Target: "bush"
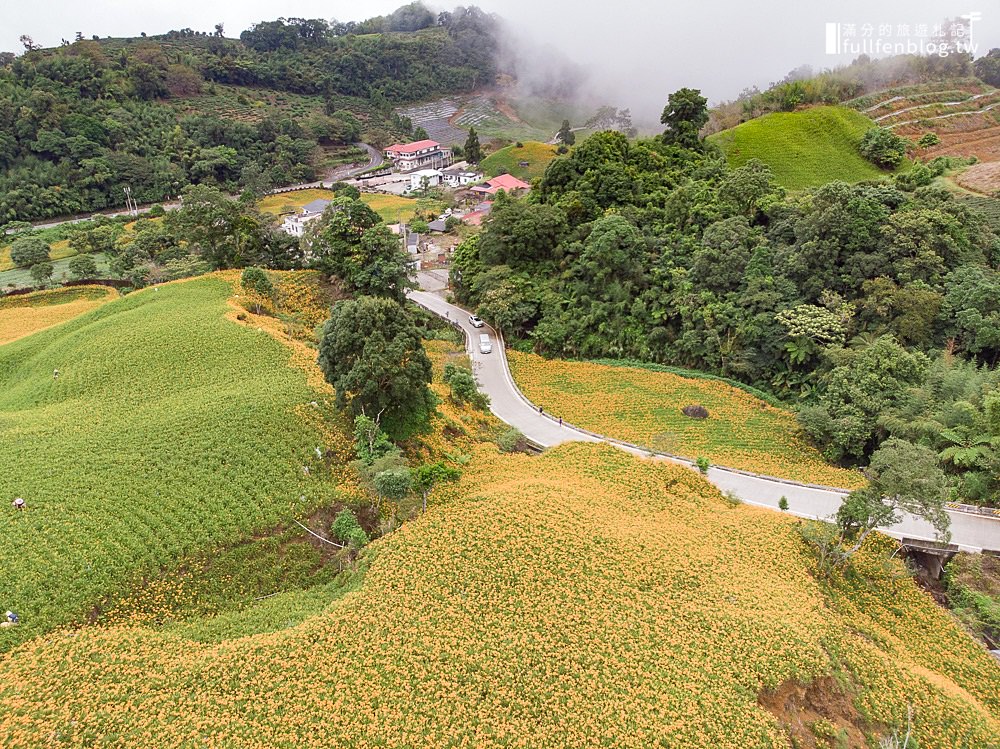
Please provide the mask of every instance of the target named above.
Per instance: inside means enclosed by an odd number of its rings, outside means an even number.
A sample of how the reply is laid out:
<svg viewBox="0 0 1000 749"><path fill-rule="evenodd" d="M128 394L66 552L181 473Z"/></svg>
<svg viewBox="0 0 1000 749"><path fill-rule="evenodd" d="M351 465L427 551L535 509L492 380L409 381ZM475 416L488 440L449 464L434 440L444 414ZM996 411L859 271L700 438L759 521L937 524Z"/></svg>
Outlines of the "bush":
<svg viewBox="0 0 1000 749"><path fill-rule="evenodd" d="M941 140L937 134L933 132L927 132L918 141L917 145L922 148L928 148L940 144Z"/></svg>
<svg viewBox="0 0 1000 749"><path fill-rule="evenodd" d="M529 443L524 435L517 428L511 428L501 434L497 441L498 448L504 453L527 452Z"/></svg>
<svg viewBox="0 0 1000 749"><path fill-rule="evenodd" d="M884 169L892 169L898 167L902 162L906 154L907 141L886 128L875 127L868 130L862 138L859 148L861 155L877 166Z"/></svg>
<svg viewBox="0 0 1000 749"><path fill-rule="evenodd" d="M778 506L780 510L785 511L789 510L789 503L786 497L782 496L779 500Z"/></svg>
<svg viewBox="0 0 1000 749"><path fill-rule="evenodd" d="M331 533L335 539L356 549L362 548L369 543L369 537L359 523L356 516L352 510L344 508L336 517L331 526Z"/></svg>
<svg viewBox="0 0 1000 749"><path fill-rule="evenodd" d="M94 278L97 273L97 265L92 255L86 254L82 254L74 257L70 260L68 266L71 277L75 280L80 280L88 278Z"/></svg>
<svg viewBox="0 0 1000 749"><path fill-rule="evenodd" d="M489 405L489 397L478 391L477 386L472 373L451 363L446 363L444 369L444 382L450 386L450 396L453 402L460 405L467 402L484 411Z"/></svg>
<svg viewBox="0 0 1000 749"><path fill-rule="evenodd" d="M166 213L165 209L161 204L156 204L151 207L147 213L147 216L152 218L163 217Z"/></svg>
<svg viewBox="0 0 1000 749"><path fill-rule="evenodd" d="M706 407L699 405L688 405L680 409L685 416L696 419L705 419L709 417L709 412Z"/></svg>
<svg viewBox="0 0 1000 749"><path fill-rule="evenodd" d="M698 470L703 474L707 474L708 470L711 465L709 459L703 456L700 456L696 458L695 464Z"/></svg>

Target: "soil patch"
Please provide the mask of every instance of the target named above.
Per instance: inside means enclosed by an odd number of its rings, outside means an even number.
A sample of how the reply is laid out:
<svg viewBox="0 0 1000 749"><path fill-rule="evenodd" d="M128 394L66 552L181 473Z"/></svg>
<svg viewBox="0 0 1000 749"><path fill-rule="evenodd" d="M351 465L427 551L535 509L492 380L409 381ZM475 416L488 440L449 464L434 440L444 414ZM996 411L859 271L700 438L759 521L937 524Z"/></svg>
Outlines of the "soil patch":
<svg viewBox="0 0 1000 749"><path fill-rule="evenodd" d="M865 722L853 703L851 694L832 677L822 677L807 685L795 680L786 681L775 690L762 693L758 696L758 703L776 717L780 726L788 733L794 746L804 749L839 749L843 747L866 749L869 745L863 729Z"/></svg>

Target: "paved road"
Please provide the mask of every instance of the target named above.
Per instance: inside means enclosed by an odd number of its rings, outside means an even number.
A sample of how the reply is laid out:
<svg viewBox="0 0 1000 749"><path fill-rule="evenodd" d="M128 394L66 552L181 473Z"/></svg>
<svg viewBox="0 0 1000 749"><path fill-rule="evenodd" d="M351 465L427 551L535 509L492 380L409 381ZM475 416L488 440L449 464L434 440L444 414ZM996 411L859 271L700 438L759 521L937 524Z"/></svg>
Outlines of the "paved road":
<svg viewBox="0 0 1000 749"><path fill-rule="evenodd" d="M582 431L565 422L561 427L554 418L543 414L520 393L511 376L498 334L489 325L476 329L469 323L468 312L446 302L442 297L448 280L443 270L417 274L423 290L410 292L410 298L421 306L460 325L468 341L467 348L480 389L490 397L490 410L501 420L517 428L533 441L545 448L569 441L605 442L640 456L650 456L647 450ZM781 497L787 498L790 513L807 518L831 519L840 505L847 491L805 485L770 477L757 476L721 467L711 467L707 475L708 480L724 492L732 492L745 503L777 509ZM974 551L985 549L1000 551L1000 519L950 511L952 542L963 549ZM929 523L908 515L901 523L888 529L888 533L898 538L934 540L934 532ZM479 335L487 333L494 343L492 354L481 354L478 349ZM664 456L654 457L690 466L690 461Z"/></svg>
<svg viewBox="0 0 1000 749"><path fill-rule="evenodd" d="M355 145L368 153L369 162L361 166L344 165L336 168L327 174L320 180L308 183L301 183L271 190L268 194L274 194L308 188L321 188L330 186L332 183L348 179L364 171L382 165L384 158L381 151L366 143L356 143ZM39 229L49 228L65 224L77 223L90 220L98 213L110 218L129 215L128 211L120 209L106 212L98 212L51 221L42 222L33 224L34 228ZM158 203L166 210L172 210L180 206L180 201ZM138 214L147 213L153 204L139 206ZM228 196L235 200L239 195Z"/></svg>

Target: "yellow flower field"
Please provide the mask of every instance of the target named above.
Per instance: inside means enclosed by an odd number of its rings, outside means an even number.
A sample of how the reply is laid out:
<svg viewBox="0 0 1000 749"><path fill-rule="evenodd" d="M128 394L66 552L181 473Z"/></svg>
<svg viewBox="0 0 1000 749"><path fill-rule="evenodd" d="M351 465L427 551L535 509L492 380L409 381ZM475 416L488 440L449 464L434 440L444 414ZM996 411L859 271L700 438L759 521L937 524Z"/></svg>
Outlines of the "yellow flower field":
<svg viewBox="0 0 1000 749"><path fill-rule="evenodd" d="M364 584L297 626L214 643L194 642L180 630L122 626L62 632L32 641L0 659L0 731L6 746L401 747L672 747L678 749L785 749L790 743L774 716L758 704L758 694L793 679L807 682L823 675L874 738L904 723L910 705L920 749L987 748L1000 736L1000 666L904 575L898 559L886 573L872 555L860 562L866 580L824 591L814 579L793 518L744 505L731 506L700 477L681 467L637 459L607 446L569 443L538 457L500 455L490 446L479 447L458 485L447 487L426 515L372 545ZM823 714L836 731L846 727L839 713Z"/></svg>
<svg viewBox="0 0 1000 749"><path fill-rule="evenodd" d="M743 390L719 381L695 379L646 369L550 359L511 350L507 352L512 374L525 395L548 412L584 429L656 450L691 458L703 456L715 464L803 482L857 489L865 481L859 473L832 466L802 437L793 413L771 406ZM682 407L698 403L709 410L709 418L700 421L683 415Z"/></svg>
<svg viewBox="0 0 1000 749"><path fill-rule="evenodd" d="M410 222L418 210L422 212L431 211L438 213L445 207L440 201L429 199L416 199L394 195L363 193L360 199L375 211L387 223ZM331 200L334 195L330 190L320 189L308 189L266 196L258 204L258 208L263 212L278 215L294 213L310 202L318 199Z"/></svg>
<svg viewBox="0 0 1000 749"><path fill-rule="evenodd" d="M114 289L102 286L79 286L0 298L0 345L7 343L74 318L119 296Z"/></svg>

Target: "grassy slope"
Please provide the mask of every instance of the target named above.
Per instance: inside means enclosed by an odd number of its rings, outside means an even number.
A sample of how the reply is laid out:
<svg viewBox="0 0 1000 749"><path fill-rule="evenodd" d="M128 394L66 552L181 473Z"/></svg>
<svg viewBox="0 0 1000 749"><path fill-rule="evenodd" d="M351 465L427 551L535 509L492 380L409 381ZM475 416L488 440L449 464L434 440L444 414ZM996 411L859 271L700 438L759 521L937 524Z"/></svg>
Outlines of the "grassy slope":
<svg viewBox="0 0 1000 749"><path fill-rule="evenodd" d="M477 449L462 481L426 515L373 545L364 583L320 614L284 631L212 643L193 642L184 632L129 628L96 628L34 641L0 661L0 728L9 747L36 746L56 731L69 745L110 737L121 744L260 746L614 746L740 749L789 745L770 715L756 703L760 689L832 673L854 693L847 698L874 724L899 725L913 704L920 749L983 747L1000 733L999 667L893 564L892 575L862 558L861 571L869 581L825 591L814 581L791 517L747 506L730 506L698 476L680 467L642 461L605 446L570 444L537 458L498 455L491 447Z"/></svg>
<svg viewBox="0 0 1000 749"><path fill-rule="evenodd" d="M712 463L806 482L850 487L863 483L859 474L828 465L819 453L799 437L794 415L720 381L684 378L671 373L593 363L553 360L509 350L510 369L527 397L553 414L563 416L583 428L654 449L694 458L705 455ZM698 403L709 410L709 418L700 421L681 414L681 407Z"/></svg>
<svg viewBox="0 0 1000 749"><path fill-rule="evenodd" d="M769 165L774 171L778 182L790 189L803 189L836 180L854 182L882 177L887 174L864 159L858 151L858 145L865 131L874 125L872 121L856 110L838 106L820 106L797 112L769 114L710 137L725 152L730 166L738 167L755 158Z"/></svg>
<svg viewBox="0 0 1000 749"><path fill-rule="evenodd" d="M517 148L515 144L501 149L491 154L482 161L480 167L487 176L492 177L505 172L529 182L534 178L542 176L547 166L556 156L556 147L541 142L524 142L521 148ZM518 164L522 161L527 161L529 166L523 167Z"/></svg>
<svg viewBox="0 0 1000 749"><path fill-rule="evenodd" d="M307 478L301 467L315 462L314 448L327 442L318 424L293 416L318 396L300 370L289 368L290 351L264 332L224 320L231 286L218 276L148 289L108 304L62 325L0 347L0 450L13 470L0 471L0 498L25 497L29 510L19 514L8 508L0 514L0 583L5 605L22 613L23 626L0 632L0 651L60 624L82 619L99 598L128 584L133 578L198 549L236 540L331 499L338 480L316 466ZM63 374L56 382L50 374L55 367Z"/></svg>
<svg viewBox="0 0 1000 749"><path fill-rule="evenodd" d="M0 345L10 342L71 319L117 297L117 292L113 289L100 286L86 286L51 290L22 295L0 298Z"/></svg>

